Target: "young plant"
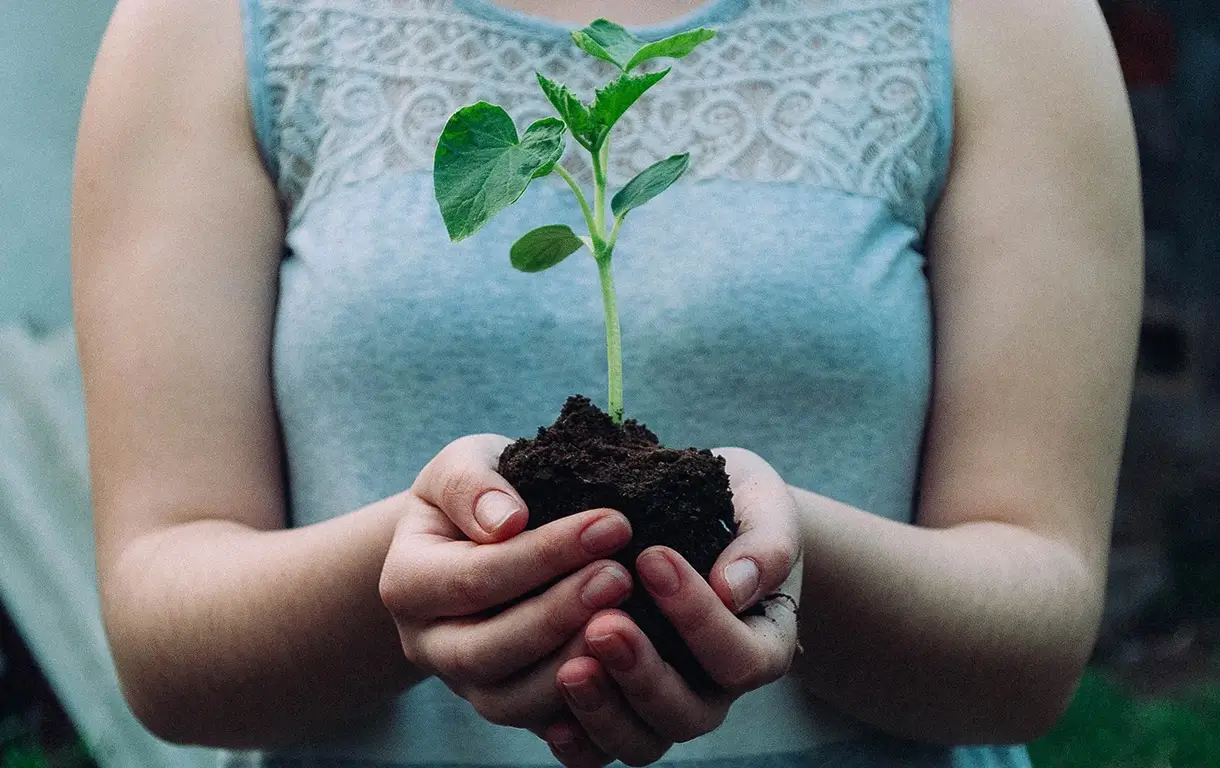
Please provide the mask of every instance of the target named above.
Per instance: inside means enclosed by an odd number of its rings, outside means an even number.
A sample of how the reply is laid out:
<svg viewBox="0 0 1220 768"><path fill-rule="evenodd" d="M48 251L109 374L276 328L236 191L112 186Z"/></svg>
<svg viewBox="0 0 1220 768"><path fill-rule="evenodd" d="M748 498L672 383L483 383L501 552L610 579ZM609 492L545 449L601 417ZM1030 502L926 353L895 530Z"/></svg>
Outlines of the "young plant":
<svg viewBox="0 0 1220 768"><path fill-rule="evenodd" d="M595 93L593 101L586 105L566 86L537 73L538 84L561 118L544 118L531 123L520 137L510 115L501 107L483 101L460 109L448 120L437 146L434 165L435 194L451 240L457 242L476 233L495 215L519 200L533 180L555 173L570 187L583 214L589 232L580 236L564 223L541 226L522 236L510 249L510 264L524 272L539 272L557 264L584 246L592 255L599 271L605 315L608 371L608 413L616 425L623 421L623 398L621 336L611 261L622 223L629 212L653 199L676 181L688 167L689 154L674 155L647 168L621 188L610 200L611 223L607 219L606 210L609 139L613 126L643 94L667 75L669 68L656 73L632 74L640 64L658 58L682 58L716 34L709 29L695 29L653 42L645 42L620 26L601 18L583 29L572 32L572 39L583 52L613 64L621 73ZM592 204L572 175L560 165L568 132L589 155L593 176Z"/></svg>

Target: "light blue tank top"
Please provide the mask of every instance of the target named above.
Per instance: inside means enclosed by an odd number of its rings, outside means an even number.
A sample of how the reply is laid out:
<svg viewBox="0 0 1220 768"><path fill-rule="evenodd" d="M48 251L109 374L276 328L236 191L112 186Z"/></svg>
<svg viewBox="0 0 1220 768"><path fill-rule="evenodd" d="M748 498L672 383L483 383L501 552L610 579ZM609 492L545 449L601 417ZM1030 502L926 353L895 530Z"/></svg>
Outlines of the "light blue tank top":
<svg viewBox="0 0 1220 768"><path fill-rule="evenodd" d="M636 30L647 38L702 24L720 30L629 112L612 136L611 181L617 185L670 153L692 152L691 169L678 185L628 217L615 253L625 353L625 409L673 446L743 446L764 456L790 482L893 520L911 520L931 384L932 316L922 248L928 217L946 175L952 118L947 0L711 0L702 9L672 23ZM533 77L535 69L568 84L586 99L611 75L603 63L577 53L563 25L505 10L487 0L243 0L255 132L288 220L273 352L274 386L286 451L292 521L301 526L328 519L402 490L438 449L459 436L487 431L522 437L553 420L567 395L582 392L604 403L606 353L595 265L578 255L540 276L517 273L508 264L508 245L535 225L582 222L563 183L543 180L480 234L455 246L448 241L432 194L431 157L443 123L455 109L481 99L503 105L520 124L552 113ZM791 677L741 698L718 731L670 750L665 762L721 768L736 766L1029 766L1023 748L927 748L887 739L813 701ZM490 725L435 678L420 684L383 712L344 734L264 756L274 766L514 766L555 764L544 744L531 733ZM578 177L588 173L574 153L565 162Z"/></svg>

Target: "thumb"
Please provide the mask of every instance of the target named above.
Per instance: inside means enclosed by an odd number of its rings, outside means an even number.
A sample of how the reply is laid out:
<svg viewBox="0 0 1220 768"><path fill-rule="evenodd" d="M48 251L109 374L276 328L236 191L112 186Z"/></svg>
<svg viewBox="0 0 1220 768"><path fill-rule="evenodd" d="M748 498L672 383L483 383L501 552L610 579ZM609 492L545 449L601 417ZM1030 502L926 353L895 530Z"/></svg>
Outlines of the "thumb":
<svg viewBox="0 0 1220 768"><path fill-rule="evenodd" d="M709 582L729 610L739 613L767 595L780 591L799 601L802 543L794 499L784 481L764 459L744 449L726 448L713 451L725 458L733 493L733 501L739 526L738 535L720 555L709 577Z"/></svg>
<svg viewBox="0 0 1220 768"><path fill-rule="evenodd" d="M423 468L411 488L414 494L439 509L470 539L478 543L492 543L506 540L524 530L528 520L526 505L517 492L496 470L500 454L512 440L500 435L483 434L462 437L446 446Z"/></svg>

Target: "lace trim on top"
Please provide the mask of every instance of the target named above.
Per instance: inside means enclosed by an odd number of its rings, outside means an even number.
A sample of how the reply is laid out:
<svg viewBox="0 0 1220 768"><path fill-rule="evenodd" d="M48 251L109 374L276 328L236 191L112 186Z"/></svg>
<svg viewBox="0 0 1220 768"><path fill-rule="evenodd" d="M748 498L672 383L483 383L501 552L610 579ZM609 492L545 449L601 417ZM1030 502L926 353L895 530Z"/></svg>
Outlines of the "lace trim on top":
<svg viewBox="0 0 1220 768"><path fill-rule="evenodd" d="M947 89L939 82L934 47L935 0L748 0L736 16L716 24L719 35L685 59L617 124L611 138L610 182L621 185L647 166L674 153L690 151L693 160L684 182L712 179L805 183L886 200L900 217L923 231L927 204L940 182L945 120L936 97ZM292 222L298 220L313 201L335 189L394 173L430 171L436 141L447 117L462 106L482 99L505 106L519 126L554 112L537 87L535 70L569 85L586 101L613 73L611 66L578 52L561 26L533 28L497 22L464 11L452 0L261 0L262 88L253 98L269 101L270 121L259 137ZM589 176L580 149L572 141L564 164L576 174Z"/></svg>

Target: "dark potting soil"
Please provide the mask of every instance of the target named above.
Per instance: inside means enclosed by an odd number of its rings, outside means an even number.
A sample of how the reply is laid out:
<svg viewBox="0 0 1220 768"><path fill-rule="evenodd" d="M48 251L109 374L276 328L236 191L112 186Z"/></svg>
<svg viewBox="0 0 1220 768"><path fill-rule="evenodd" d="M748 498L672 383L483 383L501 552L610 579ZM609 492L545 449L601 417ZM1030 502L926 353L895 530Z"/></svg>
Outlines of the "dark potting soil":
<svg viewBox="0 0 1220 768"><path fill-rule="evenodd" d="M634 537L614 558L628 569L636 586L630 598L621 606L651 639L662 657L693 683L707 684L706 675L684 642L660 612L636 576L635 561L642 551L657 544L674 548L706 579L719 555L736 535L737 529L725 461L708 450L664 448L651 430L631 419L618 426L585 396L569 397L553 426L540 428L536 438L518 440L506 448L499 459L499 472L519 491L529 510L529 528L536 528L560 518L590 509L609 508L622 512L631 522ZM762 614L761 605L748 613Z"/></svg>

